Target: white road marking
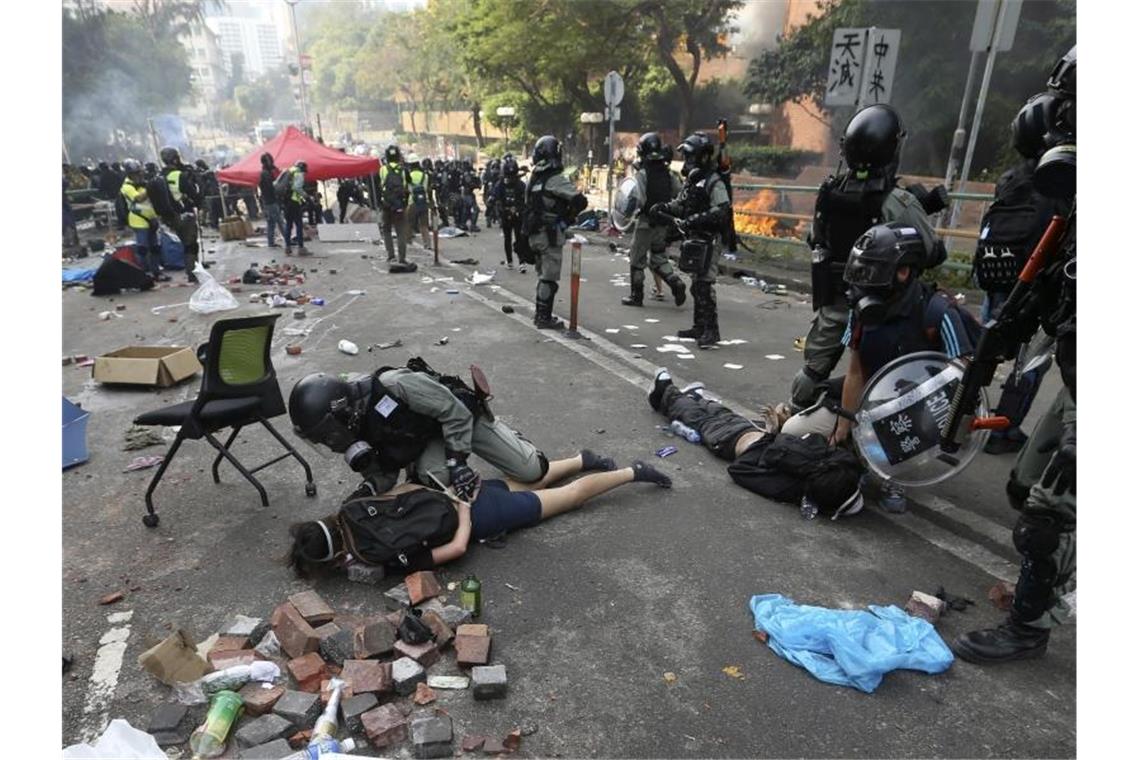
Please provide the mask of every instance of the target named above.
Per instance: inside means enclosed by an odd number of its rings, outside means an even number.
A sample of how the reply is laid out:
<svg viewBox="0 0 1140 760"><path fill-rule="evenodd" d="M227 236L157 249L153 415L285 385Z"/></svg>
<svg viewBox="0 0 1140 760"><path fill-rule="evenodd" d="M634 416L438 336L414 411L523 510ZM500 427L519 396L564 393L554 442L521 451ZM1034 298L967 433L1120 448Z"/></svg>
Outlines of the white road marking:
<svg viewBox="0 0 1140 760"><path fill-rule="evenodd" d="M80 742L93 742L104 730L108 721L110 704L117 686L130 631L129 622L133 615L133 609L108 615L107 621L114 626L101 637L88 687L83 712L84 716Z"/></svg>

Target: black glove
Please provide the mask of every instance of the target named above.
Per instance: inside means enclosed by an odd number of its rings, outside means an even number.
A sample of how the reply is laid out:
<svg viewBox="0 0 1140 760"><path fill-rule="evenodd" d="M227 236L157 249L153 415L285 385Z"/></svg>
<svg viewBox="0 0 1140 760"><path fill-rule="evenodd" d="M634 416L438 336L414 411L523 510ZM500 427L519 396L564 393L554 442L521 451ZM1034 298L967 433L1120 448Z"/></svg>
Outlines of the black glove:
<svg viewBox="0 0 1140 760"><path fill-rule="evenodd" d="M1037 449L1039 453L1045 453L1055 446L1056 449L1042 477L1041 483L1042 487L1047 489L1053 486L1053 493L1058 496L1068 492L1076 494L1076 480L1077 476L1076 455L1076 426L1073 424L1065 427L1060 439L1048 441Z"/></svg>
<svg viewBox="0 0 1140 760"><path fill-rule="evenodd" d="M668 213L668 204L664 202L659 202L652 205L648 210L648 215L651 220L657 222L664 222L669 220L670 216Z"/></svg>
<svg viewBox="0 0 1140 760"><path fill-rule="evenodd" d="M479 488L481 480L478 474L469 467L466 462L466 455L452 453L448 455L447 464L452 488L459 499L470 502L475 496Z"/></svg>

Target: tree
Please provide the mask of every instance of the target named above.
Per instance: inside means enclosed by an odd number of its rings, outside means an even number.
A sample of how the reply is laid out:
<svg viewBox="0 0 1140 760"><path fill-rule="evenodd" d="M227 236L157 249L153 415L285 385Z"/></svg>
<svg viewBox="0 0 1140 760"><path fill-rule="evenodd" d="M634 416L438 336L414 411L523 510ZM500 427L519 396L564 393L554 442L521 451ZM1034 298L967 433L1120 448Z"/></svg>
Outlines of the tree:
<svg viewBox="0 0 1140 760"><path fill-rule="evenodd" d="M931 0L923 3L880 0L827 0L819 5L820 13L780 41L778 48L763 54L751 62L746 93L759 100L773 104L810 101L822 108L832 31L842 26L871 26L901 29L902 39L891 102L901 112L908 134L903 160L910 172L940 176L944 171L970 61L968 45L975 5L947 0ZM1075 0L1043 0L1023 5L1012 50L998 53L973 163L983 174L994 175L1016 159L1009 148L1008 125L1028 96L1043 89L1054 62L1075 42ZM839 109L834 112L833 130L843 129L851 109Z"/></svg>
<svg viewBox="0 0 1140 760"><path fill-rule="evenodd" d="M673 79L681 100L678 129L682 135L688 132L694 111L694 98L702 62L725 54L729 50L725 43L727 35L735 30L728 19L743 3L739 0L645 0L635 4L630 15L644 20L642 25L648 37L652 39L654 53ZM681 55L688 57L687 70L680 59Z"/></svg>

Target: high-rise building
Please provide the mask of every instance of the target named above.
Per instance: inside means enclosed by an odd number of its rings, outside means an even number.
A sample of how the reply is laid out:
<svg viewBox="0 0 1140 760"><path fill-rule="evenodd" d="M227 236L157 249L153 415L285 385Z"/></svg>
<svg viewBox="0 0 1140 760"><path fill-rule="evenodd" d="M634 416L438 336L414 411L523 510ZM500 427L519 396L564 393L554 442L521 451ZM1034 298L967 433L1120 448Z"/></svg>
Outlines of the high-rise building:
<svg viewBox="0 0 1140 760"><path fill-rule="evenodd" d="M208 15L204 23L218 36L219 46L225 58L227 73L234 74L236 64L245 79L256 77L280 66L284 63L281 40L283 36L267 3L248 3L244 4L231 4L234 9L225 11L230 15ZM233 15L243 10L242 15Z"/></svg>

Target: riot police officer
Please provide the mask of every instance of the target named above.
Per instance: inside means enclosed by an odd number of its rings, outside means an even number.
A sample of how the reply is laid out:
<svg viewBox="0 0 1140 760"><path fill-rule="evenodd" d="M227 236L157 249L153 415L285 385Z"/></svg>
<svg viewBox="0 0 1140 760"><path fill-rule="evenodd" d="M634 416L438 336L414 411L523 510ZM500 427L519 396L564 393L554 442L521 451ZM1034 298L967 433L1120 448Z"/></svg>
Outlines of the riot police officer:
<svg viewBox="0 0 1140 760"><path fill-rule="evenodd" d="M696 132L684 140L678 149L684 160L682 171L686 179L681 193L673 201L651 205L649 212L651 219L672 218L685 237L682 243L679 268L691 276L690 292L694 299L693 327L677 332L677 336L695 338L699 347L703 349L712 347L720 340L716 298L714 287L723 245L727 242L732 213L730 198L715 159L715 145L705 132Z"/></svg>
<svg viewBox="0 0 1140 760"><path fill-rule="evenodd" d="M519 166L513 155L507 154L502 161L502 176L493 189L491 199L500 213L505 262L509 269L514 269L513 256L513 244L518 241L522 234L522 220L526 186L519 177Z"/></svg>
<svg viewBox="0 0 1140 760"><path fill-rule="evenodd" d="M685 303L685 286L666 255L669 233L674 225L666 218L644 214L636 220L630 256L630 295L622 298L621 303L628 306L643 306L645 271L647 262L652 271L664 279L671 289L677 306ZM659 133L651 132L642 135L636 148L640 164L634 176L643 193L645 207L649 208L659 203L668 203L682 191L682 182L669 168L668 162L672 152L662 141Z"/></svg>
<svg viewBox="0 0 1140 760"><path fill-rule="evenodd" d="M913 194L895 186L899 155L905 133L900 117L889 105L872 105L856 113L847 125L842 141L842 154L848 170L841 176L829 176L821 185L816 201L813 223L808 242L812 249L812 307L815 313L804 347L804 365L792 381L791 406L796 412L815 403L843 353L842 339L850 314L843 274L852 245L868 229L878 224L897 221L916 228L930 247L939 246L921 204Z"/></svg>
<svg viewBox="0 0 1140 760"><path fill-rule="evenodd" d="M538 139L532 153L532 171L526 190L523 230L530 252L534 255L538 280L536 291L534 325L541 329L562 329L563 322L551 314L559 285L566 228L587 205L587 200L563 174L562 149L557 139L549 134Z"/></svg>
<svg viewBox="0 0 1140 760"><path fill-rule="evenodd" d="M193 169L183 164L178 149L169 146L161 149L160 158L163 164L162 173L166 180L172 198L176 207L177 219L164 220L177 234L183 245L185 265L188 281L196 284L197 278L193 271L199 257L197 209L202 203L202 193L196 181Z"/></svg>
<svg viewBox="0 0 1140 760"><path fill-rule="evenodd" d="M1058 341L1055 356L1064 384L1046 414L1042 417L1021 450L1007 485L1007 494L1020 515L1013 530L1013 545L1023 558L1009 617L996 627L962 634L951 645L957 656L980 665L1044 656L1052 628L1064 621L1064 595L1075 587L1076 553L1076 210L1069 215L1060 251L1033 280L1030 297L1012 304L1012 297L986 328L1004 339L1013 336L1013 348L1039 326ZM1049 146L1034 169L1034 189L1047 197L1075 203L1076 177L1076 46L1056 63L1047 91L1061 99L1061 107L1051 111L1044 138Z"/></svg>
<svg viewBox="0 0 1140 760"><path fill-rule="evenodd" d="M343 454L347 464L365 480L353 496L383 493L395 485L401 469L407 467L409 479L435 488L435 479L452 487L461 499L470 500L478 490L480 477L466 462L472 452L516 480L528 483L540 480L548 472L548 459L536 447L490 413L486 404L489 394L477 379L475 391L458 377L441 375L420 358L413 358L405 368L383 367L368 375L355 373L344 379L328 373L308 374L291 391L288 407L295 432L305 440Z"/></svg>

